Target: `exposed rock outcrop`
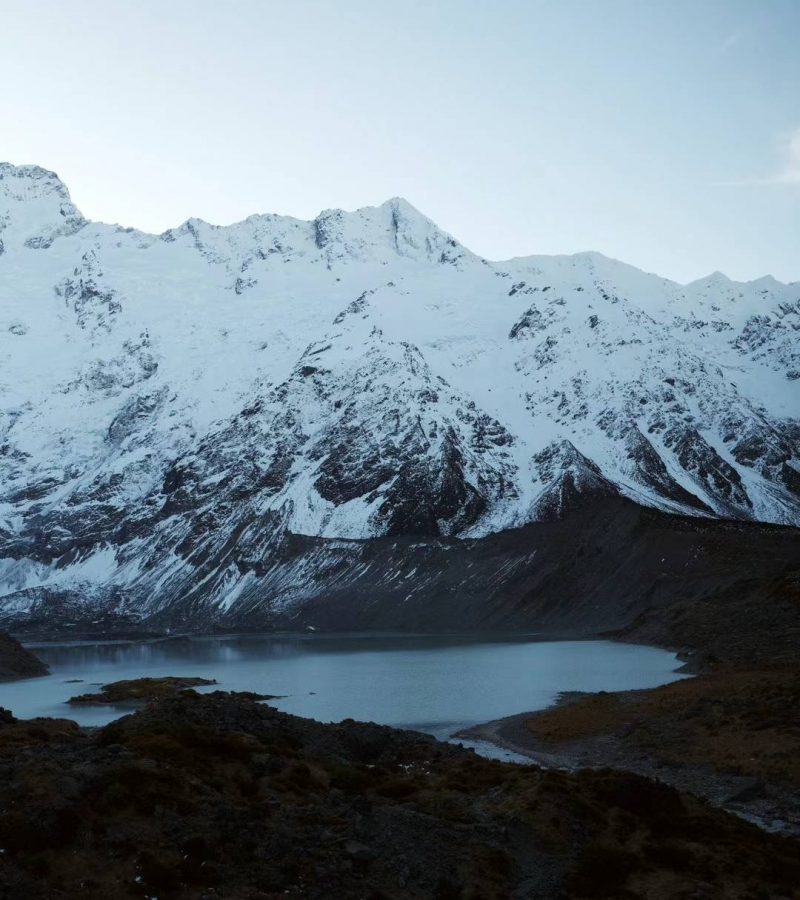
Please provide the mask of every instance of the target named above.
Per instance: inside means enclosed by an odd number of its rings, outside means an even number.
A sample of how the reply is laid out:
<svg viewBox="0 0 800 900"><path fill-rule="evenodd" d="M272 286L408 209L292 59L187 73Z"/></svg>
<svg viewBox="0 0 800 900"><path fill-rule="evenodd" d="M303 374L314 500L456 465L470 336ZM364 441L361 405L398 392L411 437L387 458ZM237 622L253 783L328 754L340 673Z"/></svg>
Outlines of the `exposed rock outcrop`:
<svg viewBox="0 0 800 900"><path fill-rule="evenodd" d="M26 649L15 639L5 632L0 632L0 681L7 681L44 675L48 674L48 667L30 651Z"/></svg>

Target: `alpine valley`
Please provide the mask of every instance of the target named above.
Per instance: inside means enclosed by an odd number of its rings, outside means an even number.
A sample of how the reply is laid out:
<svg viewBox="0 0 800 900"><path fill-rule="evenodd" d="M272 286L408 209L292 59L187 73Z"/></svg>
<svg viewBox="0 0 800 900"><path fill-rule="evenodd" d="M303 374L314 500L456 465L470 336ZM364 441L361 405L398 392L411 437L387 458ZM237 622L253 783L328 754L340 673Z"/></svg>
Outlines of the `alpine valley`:
<svg viewBox="0 0 800 900"><path fill-rule="evenodd" d="M0 626L28 633L63 627L115 631L305 626L328 628L542 628L592 632L626 626L647 609L779 573L797 556L800 515L800 283L782 284L769 277L739 284L718 273L684 286L594 253L490 262L473 254L401 198L357 211L327 210L311 221L261 214L224 228L193 219L160 235L85 220L56 175L38 167L0 164Z"/></svg>

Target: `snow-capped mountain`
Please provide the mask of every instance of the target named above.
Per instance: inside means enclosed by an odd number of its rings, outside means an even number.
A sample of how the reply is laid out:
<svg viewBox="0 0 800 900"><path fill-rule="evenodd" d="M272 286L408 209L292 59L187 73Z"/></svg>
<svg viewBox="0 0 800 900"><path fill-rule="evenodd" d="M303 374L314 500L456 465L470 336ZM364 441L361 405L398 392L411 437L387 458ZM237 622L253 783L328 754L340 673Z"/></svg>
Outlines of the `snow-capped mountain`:
<svg viewBox="0 0 800 900"><path fill-rule="evenodd" d="M644 506L702 517L800 524L800 283L733 282L719 273L683 286L593 253L490 262L473 254L402 199L350 213L329 209L311 222L262 214L224 228L193 219L159 236L85 220L55 174L39 168L0 164L0 612L12 619L72 596L89 607L146 615L190 598L222 616L259 603L284 609L331 588L337 567L311 572L297 536L321 539L329 550L373 538L411 536L429 542L478 538L533 521L550 521L597 497L626 497Z"/></svg>

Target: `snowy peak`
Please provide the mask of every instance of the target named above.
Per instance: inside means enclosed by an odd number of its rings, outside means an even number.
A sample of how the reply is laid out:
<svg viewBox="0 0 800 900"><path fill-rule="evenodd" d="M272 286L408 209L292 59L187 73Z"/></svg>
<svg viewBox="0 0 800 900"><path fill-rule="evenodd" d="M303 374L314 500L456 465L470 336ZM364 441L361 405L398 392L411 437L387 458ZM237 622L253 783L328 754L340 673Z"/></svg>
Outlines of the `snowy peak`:
<svg viewBox="0 0 800 900"><path fill-rule="evenodd" d="M71 202L67 188L55 173L35 165L28 165L16 166L9 163L0 162L0 197L5 205L12 203L34 202L49 197L54 197L60 202Z"/></svg>
<svg viewBox="0 0 800 900"><path fill-rule="evenodd" d="M442 231L430 220L401 198L394 198L377 207L367 207L351 213L338 209L324 211L313 221L316 246L324 251L329 263L350 258L365 260L375 258L384 261L396 255L420 262L455 264L468 253L449 235Z"/></svg>
<svg viewBox="0 0 800 900"><path fill-rule="evenodd" d="M45 249L59 236L73 234L85 224L84 218L72 202L67 189L55 173L36 166L16 166L6 163L0 163L0 240L5 248L21 245L31 249Z"/></svg>
<svg viewBox="0 0 800 900"><path fill-rule="evenodd" d="M312 222L276 215L254 215L231 226L216 226L199 219L190 219L177 228L168 230L159 237L163 241L193 248L210 264L225 266L238 282L237 294L254 286L259 276L294 262L322 266L329 271L355 265L392 266L399 260L409 266L433 264L460 266L464 261L477 261L476 257L404 200L396 197L377 207L367 207L350 212L339 209L324 210Z"/></svg>

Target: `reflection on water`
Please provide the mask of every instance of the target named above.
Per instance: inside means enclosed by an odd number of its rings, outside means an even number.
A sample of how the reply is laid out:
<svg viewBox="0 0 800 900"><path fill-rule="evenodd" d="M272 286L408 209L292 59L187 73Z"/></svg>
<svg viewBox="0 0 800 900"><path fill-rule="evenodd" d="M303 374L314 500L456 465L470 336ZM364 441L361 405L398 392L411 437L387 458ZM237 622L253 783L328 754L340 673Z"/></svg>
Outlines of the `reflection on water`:
<svg viewBox="0 0 800 900"><path fill-rule="evenodd" d="M0 704L21 717L44 716L70 717L86 725L100 725L126 712L117 708L83 708L64 705L68 697L109 681L147 676L190 675L217 679L220 688L286 695L275 703L280 709L326 722L350 718L423 730L442 738L473 724L550 705L560 691L611 690L653 687L677 678L675 655L653 648L599 641L540 641L530 637L508 638L353 634L349 635L260 635L186 638L146 643L115 642L29 645L51 666L51 676L0 685ZM67 683L80 678L84 683Z"/></svg>

